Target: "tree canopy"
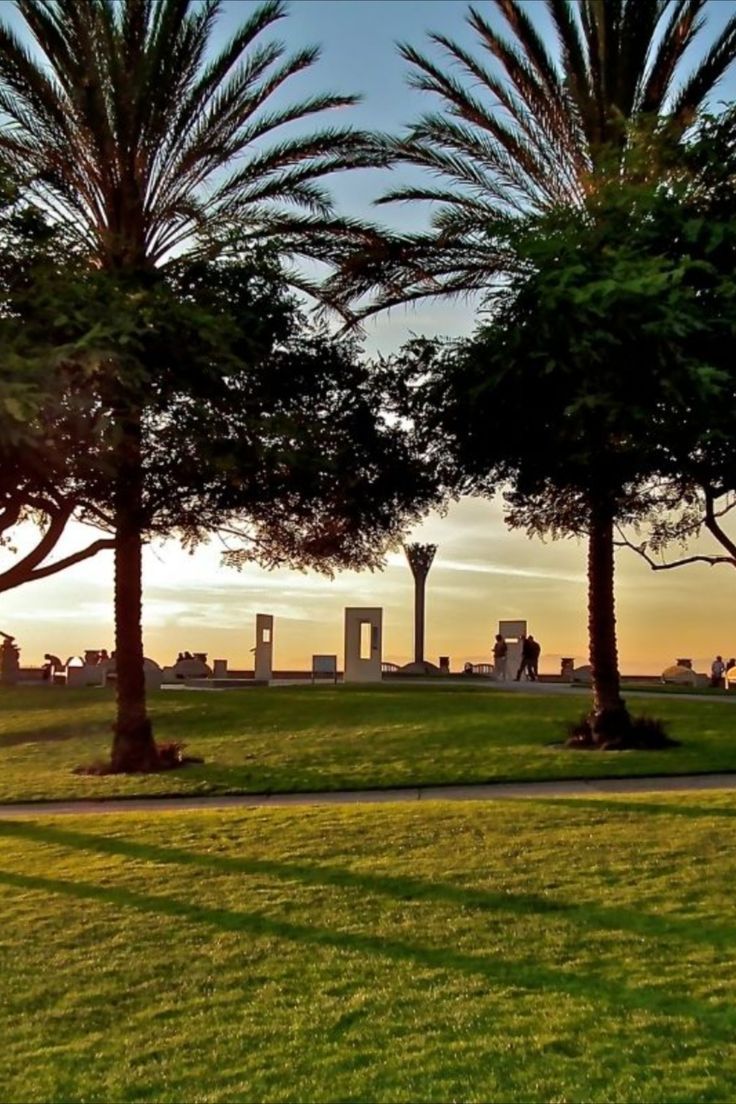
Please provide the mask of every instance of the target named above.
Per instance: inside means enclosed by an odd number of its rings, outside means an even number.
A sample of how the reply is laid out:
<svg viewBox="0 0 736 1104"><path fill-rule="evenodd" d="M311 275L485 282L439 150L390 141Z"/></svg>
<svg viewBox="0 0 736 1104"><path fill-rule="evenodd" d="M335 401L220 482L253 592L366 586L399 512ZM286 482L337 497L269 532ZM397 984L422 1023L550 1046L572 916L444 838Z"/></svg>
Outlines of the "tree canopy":
<svg viewBox="0 0 736 1104"><path fill-rule="evenodd" d="M484 293L516 270L518 259L502 231L507 220L545 214L565 206L582 212L601 185L642 173L652 134L662 130L679 139L684 136L736 56L736 15L714 36L706 18L713 5L707 0L583 0L573 4L563 0L491 0L485 9L470 4L465 17L475 44L467 47L444 35L431 33L425 50L404 42L399 51L409 67L409 84L426 94L429 107L401 133L382 137L379 158L393 166L411 165L423 171L414 182L389 189L378 202L428 205L430 230L412 235L386 235L353 254L332 286L335 299L356 299L364 313L424 298ZM656 160L647 168L653 180L660 169Z"/></svg>
<svg viewBox="0 0 736 1104"><path fill-rule="evenodd" d="M281 0L268 0L245 15L231 39L218 49L213 38L222 0L15 0L32 45L28 48L5 22L0 22L0 166L12 173L27 200L51 218L75 244L87 265L81 316L95 303L98 323L77 340L77 361L92 367L88 389L99 404L100 458L109 464L105 492L114 528L118 719L112 760L119 769L148 769L158 762L146 708L143 670L141 552L145 531L170 511L194 533L203 525L201 483L188 498L187 479L209 462L194 448L202 439L191 423L216 425L218 410L244 395L231 393L230 357L261 366L258 350L237 325L218 334L210 327L223 313L194 296L194 280L227 279L270 244L282 265L304 256L334 264L346 246L366 231L335 214L323 178L360 165L376 155L367 136L354 128L323 125L301 133L289 127L355 104L355 95L325 92L289 102L281 99L285 86L317 61L319 50L310 47L291 53L269 35L287 11ZM162 450L187 421L191 447L172 454ZM256 480L261 469L241 444L239 460ZM290 282L316 292L313 280L293 270ZM177 487L173 498L163 491L165 462ZM216 273L196 267L225 261L235 267ZM77 326L77 314L64 311L63 325Z"/></svg>
<svg viewBox="0 0 736 1104"><path fill-rule="evenodd" d="M538 534L585 534L589 541L589 598L592 662L597 665L600 687L601 738L610 739L614 720L620 723L613 592L613 526L645 517L656 500L657 481L672 472L678 450L697 445L698 433L708 433L710 411L732 393L732 373L709 356L721 339L733 340L736 300L719 290L720 317L702 309L718 278L697 245L704 221L689 203L687 186L675 177L665 184L615 182L600 189L583 214L564 208L539 216L506 221L503 241L518 259L518 268L490 302L490 316L469 340L449 344L415 341L400 359L401 413L412 421L416 446L447 492L489 495L506 488L509 522Z"/></svg>

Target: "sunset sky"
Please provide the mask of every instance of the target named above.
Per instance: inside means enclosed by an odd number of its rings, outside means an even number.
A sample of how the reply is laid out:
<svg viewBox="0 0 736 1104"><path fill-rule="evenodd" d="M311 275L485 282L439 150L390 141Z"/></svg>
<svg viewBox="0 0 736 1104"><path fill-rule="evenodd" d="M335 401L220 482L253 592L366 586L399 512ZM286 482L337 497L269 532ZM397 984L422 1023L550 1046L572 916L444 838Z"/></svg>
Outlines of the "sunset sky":
<svg viewBox="0 0 736 1104"><path fill-rule="evenodd" d="M180 650L207 651L211 658L227 658L233 667L250 665L256 611L275 614L275 666L308 668L312 652L342 652L342 608L347 605L384 606L384 658L401 662L412 657L412 578L401 553L391 555L383 574L343 574L331 581L311 573L265 572L253 567L239 573L220 566L218 546L214 543L190 556L172 544L146 550L146 654L165 664ZM544 544L505 530L499 503L466 500L454 506L444 518L432 516L410 538L435 541L440 549L428 583L427 658L450 654L455 669L466 660L487 660L498 619L524 617L543 646L542 671L558 670L560 655L586 662L585 547L573 541ZM289 100L323 90L363 92L364 103L338 117L361 126L396 129L434 104L405 85L405 68L392 45L397 39L422 46L425 30L437 30L472 45L462 19L467 4L457 0L296 0L279 33L293 47L316 41L324 46L321 63L289 85ZM731 567L696 566L655 575L629 551L619 554L618 605L622 669L631 673L657 672L680 656L691 656L702 670L716 652L736 655L736 573ZM38 662L46 650L65 658L85 648L112 647L111 558L106 554L63 574L0 596L0 629L16 635L25 665ZM472 330L473 304L434 303L395 312L370 323L365 340L368 353L390 352L411 334L461 335ZM407 178L409 173L371 171L334 179L333 191L340 210L408 229L426 225L426 211L418 208L374 211L372 201L387 187ZM254 5L244 0L227 4L220 32L225 37ZM711 7L712 26L721 26L736 10L733 0L720 0ZM732 99L735 84L731 72L714 99ZM80 534L70 530L65 548L78 546ZM1 3L0 17L11 17L9 5Z"/></svg>

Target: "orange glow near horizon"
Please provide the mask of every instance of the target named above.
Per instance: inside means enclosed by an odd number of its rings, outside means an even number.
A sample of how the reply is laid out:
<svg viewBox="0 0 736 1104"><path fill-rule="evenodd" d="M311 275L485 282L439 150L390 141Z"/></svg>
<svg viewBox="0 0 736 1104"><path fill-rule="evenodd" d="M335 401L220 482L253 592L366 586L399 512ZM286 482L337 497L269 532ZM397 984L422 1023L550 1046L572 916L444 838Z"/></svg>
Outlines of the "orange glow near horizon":
<svg viewBox="0 0 736 1104"><path fill-rule="evenodd" d="M413 582L402 552L391 553L383 573L341 573L333 581L313 573L267 572L253 566L239 573L222 566L214 542L191 555L170 543L145 550L145 653L164 665L183 650L207 652L210 658L226 658L232 668L252 668L256 612L274 613L274 668L308 670L313 653L336 653L342 664L344 606L383 606L384 610L384 660L407 663L413 656ZM426 656L432 660L449 654L453 670L461 670L464 662L488 661L498 620L524 618L543 646L541 671L558 672L561 656L574 656L576 663L587 662L587 624L584 543L573 541L544 543L505 529L499 505L467 499L454 506L445 518L433 515L410 537L438 543L438 552L427 583ZM689 656L704 671L715 654L736 655L730 595L736 576L729 567L696 566L655 574L630 552L621 552L618 559L617 604L621 669L628 673L658 673L678 657ZM88 648L113 647L111 558L105 553L66 572L0 596L0 628L17 636L23 665L37 665L47 650L64 658ZM10 560L6 550L0 562Z"/></svg>

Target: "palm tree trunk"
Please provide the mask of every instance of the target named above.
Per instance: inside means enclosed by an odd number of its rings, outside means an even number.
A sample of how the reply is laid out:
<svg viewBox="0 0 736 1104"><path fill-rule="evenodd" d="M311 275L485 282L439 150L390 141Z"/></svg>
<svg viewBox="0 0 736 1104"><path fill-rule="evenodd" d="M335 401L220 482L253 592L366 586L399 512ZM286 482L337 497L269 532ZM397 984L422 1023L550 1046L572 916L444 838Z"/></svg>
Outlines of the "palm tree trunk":
<svg viewBox="0 0 736 1104"><path fill-rule="evenodd" d="M588 558L588 600L590 657L593 687L593 707L589 720L594 741L602 743L622 737L628 732L631 722L625 703L620 695L620 681L617 650L614 584L615 573L614 550L614 517L612 508L604 502L594 502L591 507Z"/></svg>
<svg viewBox="0 0 736 1104"><path fill-rule="evenodd" d="M118 450L115 486L115 633L117 684L117 710L112 753L112 770L124 772L150 771L156 768L158 758L146 705L142 627L142 539L141 530L143 487L140 411L127 411L120 424L122 438Z"/></svg>

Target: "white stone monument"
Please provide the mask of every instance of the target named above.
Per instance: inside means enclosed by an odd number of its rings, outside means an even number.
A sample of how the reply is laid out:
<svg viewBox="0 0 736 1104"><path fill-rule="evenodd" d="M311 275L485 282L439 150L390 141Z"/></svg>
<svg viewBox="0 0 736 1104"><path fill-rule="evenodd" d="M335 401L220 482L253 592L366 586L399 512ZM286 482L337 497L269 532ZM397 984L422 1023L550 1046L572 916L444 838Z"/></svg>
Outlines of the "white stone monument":
<svg viewBox="0 0 736 1104"><path fill-rule="evenodd" d="M147 690L160 690L163 680L163 670L156 661L146 657L143 662L144 670L145 685Z"/></svg>
<svg viewBox="0 0 736 1104"><path fill-rule="evenodd" d="M382 657L382 609L366 607L345 607L344 682L380 682L382 677L381 669Z"/></svg>
<svg viewBox="0 0 736 1104"><path fill-rule="evenodd" d="M504 637L507 645L507 679L514 679L521 663L522 649L521 637L527 635L527 622L523 620L501 620L498 624L498 633Z"/></svg>
<svg viewBox="0 0 736 1104"><path fill-rule="evenodd" d="M255 665L254 676L255 680L264 681L271 681L273 674L273 615L257 614L256 619Z"/></svg>
<svg viewBox="0 0 736 1104"><path fill-rule="evenodd" d="M87 664L81 656L69 657L62 680L68 688L90 687L105 686L107 673L107 665Z"/></svg>
<svg viewBox="0 0 736 1104"><path fill-rule="evenodd" d="M692 686L696 686L698 682L698 677L691 667L677 663L668 667L662 672L661 681L666 684Z"/></svg>

